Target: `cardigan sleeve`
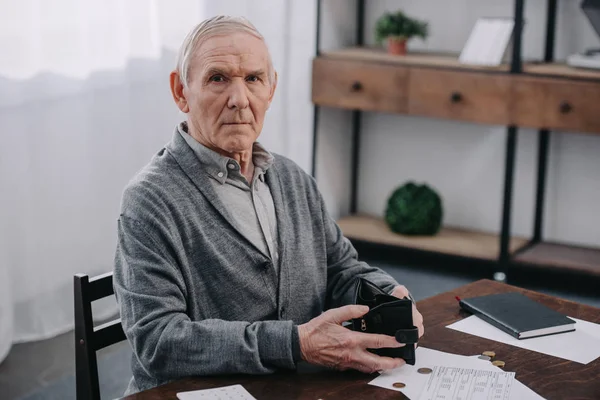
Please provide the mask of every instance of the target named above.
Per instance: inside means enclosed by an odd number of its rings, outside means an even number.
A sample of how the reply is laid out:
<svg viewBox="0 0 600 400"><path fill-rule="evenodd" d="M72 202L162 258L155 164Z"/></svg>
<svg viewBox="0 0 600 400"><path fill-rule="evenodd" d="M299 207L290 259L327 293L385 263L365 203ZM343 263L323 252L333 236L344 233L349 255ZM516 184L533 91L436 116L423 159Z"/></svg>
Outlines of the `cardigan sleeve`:
<svg viewBox="0 0 600 400"><path fill-rule="evenodd" d="M358 259L358 253L349 240L343 234L336 222L329 214L322 198L320 202L324 231L324 237L327 255L327 308L333 308L354 303L353 297L355 284L359 276L369 280L389 293L399 284L391 275L379 268L370 265Z"/></svg>
<svg viewBox="0 0 600 400"><path fill-rule="evenodd" d="M134 355L146 374L157 384L186 376L239 373L263 374L272 372L278 368L294 368L298 357L298 343L297 327L290 321L259 321L254 323L213 319L192 321L186 313L185 286L168 238L152 232L156 229L130 217L120 216L118 228L118 241L115 260L114 287L125 333L132 346Z"/></svg>

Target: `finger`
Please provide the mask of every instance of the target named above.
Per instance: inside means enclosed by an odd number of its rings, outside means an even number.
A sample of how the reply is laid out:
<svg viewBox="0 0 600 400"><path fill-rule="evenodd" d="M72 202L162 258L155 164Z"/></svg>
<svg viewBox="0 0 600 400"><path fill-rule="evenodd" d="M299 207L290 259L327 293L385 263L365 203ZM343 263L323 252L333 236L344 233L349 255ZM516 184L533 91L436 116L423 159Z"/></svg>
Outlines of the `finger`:
<svg viewBox="0 0 600 400"><path fill-rule="evenodd" d="M364 372L369 373L373 373L379 371L383 371L390 370L396 368L405 364L404 360L400 358L395 358L379 356L365 350L356 361L359 367L358 369Z"/></svg>
<svg viewBox="0 0 600 400"><path fill-rule="evenodd" d="M370 348L374 349L383 348L393 348L402 347L406 345L399 342L392 336L381 334L372 334L356 332L358 336L359 340L359 344L361 348Z"/></svg>
<svg viewBox="0 0 600 400"><path fill-rule="evenodd" d="M402 285L400 285L395 287L392 293L392 295L399 298L403 298L408 296L408 291L406 287Z"/></svg>
<svg viewBox="0 0 600 400"><path fill-rule="evenodd" d="M336 324L340 324L344 322L352 319L361 317L369 311L369 307L361 305L349 305L329 310L323 314L327 320L331 322Z"/></svg>
<svg viewBox="0 0 600 400"><path fill-rule="evenodd" d="M416 325L423 324L423 318L422 314L418 311L414 305L413 304L412 313L413 319L413 323Z"/></svg>

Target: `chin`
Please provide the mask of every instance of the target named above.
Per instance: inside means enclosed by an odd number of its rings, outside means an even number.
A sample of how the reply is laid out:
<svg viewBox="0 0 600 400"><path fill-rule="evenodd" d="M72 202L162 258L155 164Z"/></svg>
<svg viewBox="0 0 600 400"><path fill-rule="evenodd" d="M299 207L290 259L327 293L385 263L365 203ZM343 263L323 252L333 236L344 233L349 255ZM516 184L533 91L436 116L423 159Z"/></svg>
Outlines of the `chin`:
<svg viewBox="0 0 600 400"><path fill-rule="evenodd" d="M231 153L246 151L249 149L251 149L257 137L253 132L239 132L227 132L227 138L224 142L223 149Z"/></svg>

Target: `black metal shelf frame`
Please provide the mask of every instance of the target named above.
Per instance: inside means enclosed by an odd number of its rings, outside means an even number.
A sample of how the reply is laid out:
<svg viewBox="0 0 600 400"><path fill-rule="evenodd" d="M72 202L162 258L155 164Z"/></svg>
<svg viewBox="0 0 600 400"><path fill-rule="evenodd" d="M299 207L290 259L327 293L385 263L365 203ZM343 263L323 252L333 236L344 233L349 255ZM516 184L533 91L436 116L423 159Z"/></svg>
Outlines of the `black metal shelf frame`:
<svg viewBox="0 0 600 400"><path fill-rule="evenodd" d="M507 129L505 156L504 187L500 237L500 249L498 259L494 266L495 271L494 278L498 280L506 280L511 264L511 255L510 248L512 205L514 180L515 159L519 126L509 125ZM535 210L533 236L525 247L517 251L521 251L542 241L543 217L550 136L550 131L542 128L538 133L538 150ZM352 119L351 192L350 211L353 215L357 210L357 195L361 130L361 111L352 110ZM522 74L522 48L524 13L524 0L514 0L514 31L510 74ZM550 62L554 61L554 48L556 25L557 0L547 0L547 12L544 62ZM365 7L365 0L356 0L356 45L364 45ZM316 179L318 140L319 106L314 105L313 136L312 174ZM316 56L321 55L321 34L322 0L317 0ZM430 256L430 252L413 249L405 249L412 254L420 252ZM457 258L449 254L448 258ZM444 259L445 256L435 255Z"/></svg>

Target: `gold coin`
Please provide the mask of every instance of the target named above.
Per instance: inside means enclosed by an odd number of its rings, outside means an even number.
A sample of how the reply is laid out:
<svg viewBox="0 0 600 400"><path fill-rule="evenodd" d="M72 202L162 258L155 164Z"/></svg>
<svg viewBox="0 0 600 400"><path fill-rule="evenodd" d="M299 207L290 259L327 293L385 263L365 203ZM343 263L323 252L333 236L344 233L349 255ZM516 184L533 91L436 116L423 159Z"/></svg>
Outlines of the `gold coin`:
<svg viewBox="0 0 600 400"><path fill-rule="evenodd" d="M432 369L430 368L420 368L416 371L419 373L424 374L428 374L432 373Z"/></svg>
<svg viewBox="0 0 600 400"><path fill-rule="evenodd" d="M494 358L496 354L494 353L496 352L490 351L485 351L481 354L484 356L487 356L491 358Z"/></svg>
<svg viewBox="0 0 600 400"><path fill-rule="evenodd" d="M493 361L492 363L494 366L501 367L501 368L505 366L505 362L504 361L496 360L498 361Z"/></svg>
<svg viewBox="0 0 600 400"><path fill-rule="evenodd" d="M484 355L480 355L478 358L483 360L490 361L491 359L491 357Z"/></svg>
<svg viewBox="0 0 600 400"><path fill-rule="evenodd" d="M395 382L394 384L393 382L393 387L396 388L404 388L406 385L403 383L399 382Z"/></svg>

